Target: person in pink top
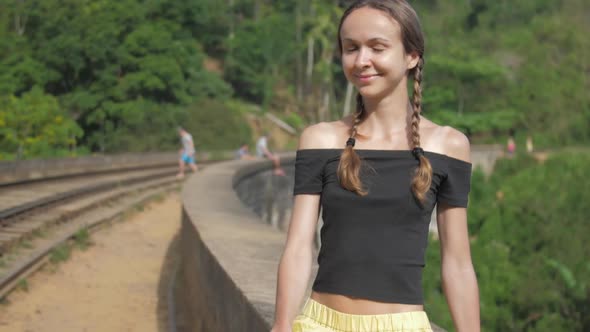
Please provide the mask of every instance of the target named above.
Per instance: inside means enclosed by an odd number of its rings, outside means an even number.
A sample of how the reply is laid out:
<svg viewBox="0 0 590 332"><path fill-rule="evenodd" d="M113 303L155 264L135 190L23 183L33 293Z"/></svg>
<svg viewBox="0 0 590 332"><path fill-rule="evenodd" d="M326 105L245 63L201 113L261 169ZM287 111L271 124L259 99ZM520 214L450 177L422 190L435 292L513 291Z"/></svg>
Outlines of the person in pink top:
<svg viewBox="0 0 590 332"><path fill-rule="evenodd" d="M516 150L516 143L514 137L514 131L512 130L510 130L509 137L507 141L507 145L506 146L508 154L511 157L515 154Z"/></svg>

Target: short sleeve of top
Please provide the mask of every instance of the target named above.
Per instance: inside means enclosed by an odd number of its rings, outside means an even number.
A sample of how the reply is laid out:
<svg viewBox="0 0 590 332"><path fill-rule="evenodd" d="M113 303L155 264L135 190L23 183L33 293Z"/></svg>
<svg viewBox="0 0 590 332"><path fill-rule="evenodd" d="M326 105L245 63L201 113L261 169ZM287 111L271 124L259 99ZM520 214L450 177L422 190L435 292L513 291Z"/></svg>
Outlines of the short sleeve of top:
<svg viewBox="0 0 590 332"><path fill-rule="evenodd" d="M320 153L320 150L299 150L296 153L295 170L294 195L301 194L314 194L321 193L323 188L323 183L325 160L326 162L325 153Z"/></svg>
<svg viewBox="0 0 590 332"><path fill-rule="evenodd" d="M468 203L468 197L470 190L472 164L458 159L448 158L446 177L442 181L438 190L437 198L437 202L442 202L451 205L461 207L467 207Z"/></svg>

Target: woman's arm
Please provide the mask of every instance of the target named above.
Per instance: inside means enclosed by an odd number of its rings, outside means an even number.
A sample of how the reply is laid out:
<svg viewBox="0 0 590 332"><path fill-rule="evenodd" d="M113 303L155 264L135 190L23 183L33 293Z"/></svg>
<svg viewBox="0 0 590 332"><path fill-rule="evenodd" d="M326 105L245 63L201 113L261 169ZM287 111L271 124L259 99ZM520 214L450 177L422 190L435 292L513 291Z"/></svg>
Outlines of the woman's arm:
<svg viewBox="0 0 590 332"><path fill-rule="evenodd" d="M291 325L297 315L309 281L313 256L313 247L320 207L320 193L316 194L304 194L295 196L291 219L285 248L279 265L275 314L275 322L272 332L278 332L291 331ZM327 148L333 146L333 137L330 125L323 123L319 123L306 128L301 135L297 149Z"/></svg>
<svg viewBox="0 0 590 332"><path fill-rule="evenodd" d="M441 262L442 284L454 323L458 332L480 332L480 317L479 294L476 277L471 258L467 219L467 208L454 206L440 202L437 206L437 220L441 252ZM444 148L447 155L467 162L471 162L470 143L464 134L450 127L445 127Z"/></svg>
<svg viewBox="0 0 590 332"><path fill-rule="evenodd" d="M457 332L480 332L480 314L478 286L471 258L467 225L466 208L450 206L440 202L437 209L437 218L442 260L441 268L443 288Z"/></svg>
<svg viewBox="0 0 590 332"><path fill-rule="evenodd" d="M279 265L276 300L275 322L272 332L278 332L291 331L291 324L297 315L309 281L313 256L313 245L318 217L320 201L320 195L296 195L285 248Z"/></svg>

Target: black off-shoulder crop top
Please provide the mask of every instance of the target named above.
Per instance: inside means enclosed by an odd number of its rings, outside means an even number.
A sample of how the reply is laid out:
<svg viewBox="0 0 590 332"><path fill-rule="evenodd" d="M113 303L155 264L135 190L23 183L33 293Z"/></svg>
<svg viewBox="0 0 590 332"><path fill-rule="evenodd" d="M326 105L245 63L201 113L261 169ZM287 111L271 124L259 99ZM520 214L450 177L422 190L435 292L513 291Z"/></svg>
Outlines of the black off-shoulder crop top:
<svg viewBox="0 0 590 332"><path fill-rule="evenodd" d="M422 275L428 238L428 231L431 214L438 201L454 206L467 207L472 164L438 153L424 151L433 168L432 183L424 204L420 204L415 198L411 190L412 175L419 163L410 150L355 150L362 159L361 179L368 192L367 196L360 196L341 187L336 173L342 149L307 149L296 151L294 194L321 194L323 225L321 229L321 246L318 258L319 268L312 289L319 292L332 293L390 303L423 304Z"/></svg>

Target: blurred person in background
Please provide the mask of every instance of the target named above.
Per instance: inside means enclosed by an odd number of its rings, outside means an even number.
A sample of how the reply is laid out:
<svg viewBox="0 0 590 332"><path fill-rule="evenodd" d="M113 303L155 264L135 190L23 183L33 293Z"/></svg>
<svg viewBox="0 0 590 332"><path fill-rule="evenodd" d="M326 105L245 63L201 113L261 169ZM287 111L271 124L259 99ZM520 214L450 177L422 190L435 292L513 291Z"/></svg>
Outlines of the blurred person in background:
<svg viewBox="0 0 590 332"><path fill-rule="evenodd" d="M189 166L193 172L198 172L198 167L196 164L195 153L195 149L193 139L191 134L187 132L184 128L178 126L178 133L180 137L182 147L179 151L179 173L177 174L177 178L181 179L184 177L185 169L185 165L189 165Z"/></svg>
<svg viewBox="0 0 590 332"><path fill-rule="evenodd" d="M246 143L245 143L240 146L240 148L236 151L235 155L236 159L245 160L250 160L256 158L250 154L249 149L249 145Z"/></svg>
<svg viewBox="0 0 590 332"><path fill-rule="evenodd" d="M506 147L508 154L509 157L511 157L515 154L516 150L516 144L514 136L514 130L511 129L509 132L509 136L507 142Z"/></svg>
<svg viewBox="0 0 590 332"><path fill-rule="evenodd" d="M256 147L256 156L260 158L266 158L272 161L273 165L273 174L281 176L285 175L285 172L280 165L280 158L277 154L270 151L268 147L268 141L269 133L265 133L257 140Z"/></svg>

